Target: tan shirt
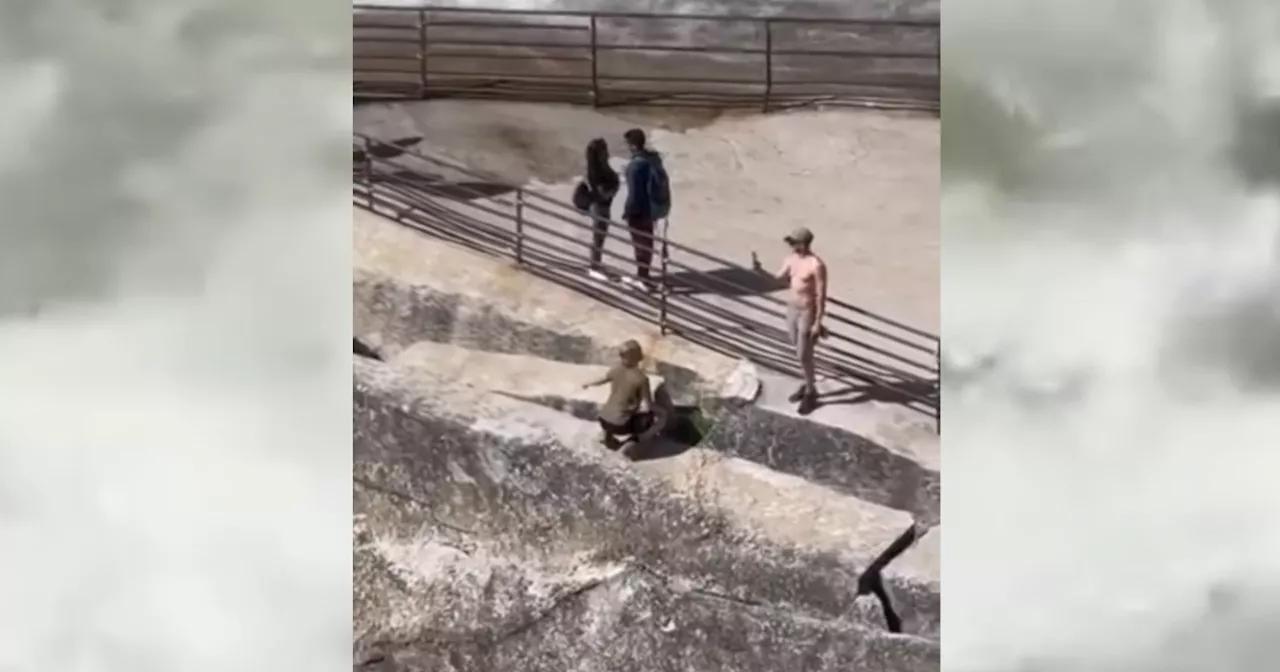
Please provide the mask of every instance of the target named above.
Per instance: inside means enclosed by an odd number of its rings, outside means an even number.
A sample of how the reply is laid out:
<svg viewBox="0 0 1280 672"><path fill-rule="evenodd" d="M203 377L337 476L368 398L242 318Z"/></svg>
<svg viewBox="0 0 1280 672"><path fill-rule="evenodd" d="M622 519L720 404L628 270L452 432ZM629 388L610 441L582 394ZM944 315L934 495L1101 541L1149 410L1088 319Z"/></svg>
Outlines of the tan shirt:
<svg viewBox="0 0 1280 672"><path fill-rule="evenodd" d="M601 408L599 415L600 419L615 425L624 425L639 411L642 404L649 405L652 400L648 376L638 368L616 366L609 371L606 377L610 384L609 398Z"/></svg>

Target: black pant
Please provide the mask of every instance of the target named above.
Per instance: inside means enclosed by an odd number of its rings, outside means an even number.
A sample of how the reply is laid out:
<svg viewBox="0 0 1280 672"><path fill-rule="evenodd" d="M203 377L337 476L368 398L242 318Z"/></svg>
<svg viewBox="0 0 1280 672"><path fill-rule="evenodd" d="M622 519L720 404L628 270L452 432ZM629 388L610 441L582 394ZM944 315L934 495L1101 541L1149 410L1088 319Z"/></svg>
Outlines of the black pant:
<svg viewBox="0 0 1280 672"><path fill-rule="evenodd" d="M634 413L624 425L617 425L599 418L599 424L608 437L626 436L637 437L649 429L654 421L651 413Z"/></svg>
<svg viewBox="0 0 1280 672"><path fill-rule="evenodd" d="M655 244L654 235L655 221L650 218L634 218L627 221L631 235L637 267L637 274L640 279L647 282L650 277Z"/></svg>
<svg viewBox="0 0 1280 672"><path fill-rule="evenodd" d="M590 252L590 268L600 271L603 254L603 249L607 239L612 201L593 203L589 208L589 213L593 216L592 221L593 234Z"/></svg>

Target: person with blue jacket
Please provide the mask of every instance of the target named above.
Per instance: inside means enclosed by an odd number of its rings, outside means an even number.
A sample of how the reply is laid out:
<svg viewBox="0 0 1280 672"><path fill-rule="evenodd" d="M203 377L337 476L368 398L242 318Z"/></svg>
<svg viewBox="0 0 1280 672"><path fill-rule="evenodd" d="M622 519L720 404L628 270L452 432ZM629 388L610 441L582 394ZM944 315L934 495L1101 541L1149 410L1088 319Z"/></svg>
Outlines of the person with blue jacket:
<svg viewBox="0 0 1280 672"><path fill-rule="evenodd" d="M650 292L657 289L650 275L655 245L655 223L668 215L670 204L669 182L660 155L647 147L647 139L643 130L635 128L624 133L624 139L631 152L631 158L625 172L628 192L622 216L630 231L637 268L636 278L624 277L623 282L635 288Z"/></svg>

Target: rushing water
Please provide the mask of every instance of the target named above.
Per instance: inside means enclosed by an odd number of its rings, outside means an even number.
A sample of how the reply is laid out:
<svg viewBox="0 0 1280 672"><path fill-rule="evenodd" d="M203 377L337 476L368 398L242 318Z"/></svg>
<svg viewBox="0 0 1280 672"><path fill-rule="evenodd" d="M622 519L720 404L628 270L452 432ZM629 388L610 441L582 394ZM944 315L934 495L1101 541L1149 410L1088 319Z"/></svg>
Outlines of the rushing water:
<svg viewBox="0 0 1280 672"><path fill-rule="evenodd" d="M0 204L0 389L0 671L253 671L346 669L350 654L350 365L347 342L350 321L349 88L349 8L298 1L184 0L22 0L0 4Z"/></svg>
<svg viewBox="0 0 1280 672"><path fill-rule="evenodd" d="M944 253L945 432L944 667L950 671L1079 670L1250 672L1273 668L1280 651L1280 487L1280 199L1280 4L1267 0L948 0L944 10Z"/></svg>

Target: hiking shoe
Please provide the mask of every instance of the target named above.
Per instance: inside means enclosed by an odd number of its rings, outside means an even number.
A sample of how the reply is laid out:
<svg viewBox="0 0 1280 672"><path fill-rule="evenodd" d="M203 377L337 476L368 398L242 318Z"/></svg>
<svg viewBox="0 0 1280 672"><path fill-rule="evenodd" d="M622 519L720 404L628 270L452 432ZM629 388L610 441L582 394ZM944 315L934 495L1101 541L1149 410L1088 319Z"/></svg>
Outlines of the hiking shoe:
<svg viewBox="0 0 1280 672"><path fill-rule="evenodd" d="M808 390L807 385L802 385L787 398L790 403L797 403L806 397Z"/></svg>
<svg viewBox="0 0 1280 672"><path fill-rule="evenodd" d="M816 394L810 394L802 397L797 408L797 412L801 415L808 415L818 408L818 398Z"/></svg>

